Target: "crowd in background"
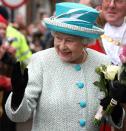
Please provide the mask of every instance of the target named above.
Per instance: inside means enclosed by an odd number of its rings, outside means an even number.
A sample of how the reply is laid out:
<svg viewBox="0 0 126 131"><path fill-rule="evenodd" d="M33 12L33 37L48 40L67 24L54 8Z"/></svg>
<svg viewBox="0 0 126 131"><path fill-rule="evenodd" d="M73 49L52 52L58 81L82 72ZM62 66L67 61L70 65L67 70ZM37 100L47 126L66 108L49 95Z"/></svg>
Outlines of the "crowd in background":
<svg viewBox="0 0 126 131"><path fill-rule="evenodd" d="M43 50L52 46L49 45L52 43L50 43L52 39L50 33L46 28L44 24L42 24L42 22L43 18L48 17L50 16L43 10L42 9L39 13L38 11L39 16L37 17L39 17L36 21L31 23L32 24L26 25L24 18L25 17L21 14L17 14L15 20L13 24L14 27L22 33L25 37L29 46L33 53L37 52L38 51Z"/></svg>

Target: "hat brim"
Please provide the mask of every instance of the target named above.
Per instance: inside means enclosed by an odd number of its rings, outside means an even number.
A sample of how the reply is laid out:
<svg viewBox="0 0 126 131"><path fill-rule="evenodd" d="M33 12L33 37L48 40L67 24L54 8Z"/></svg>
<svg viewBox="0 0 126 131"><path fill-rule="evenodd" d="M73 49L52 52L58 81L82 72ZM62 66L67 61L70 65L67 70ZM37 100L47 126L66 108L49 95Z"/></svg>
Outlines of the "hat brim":
<svg viewBox="0 0 126 131"><path fill-rule="evenodd" d="M55 19L50 18L46 18L45 17L44 22L47 28L53 31L61 32L62 33L74 35L84 37L92 38L96 39L96 38L100 37L100 35L104 33L104 30L100 28L99 28L96 26L92 26L92 28L82 27L74 25L66 24L68 23L63 23Z"/></svg>

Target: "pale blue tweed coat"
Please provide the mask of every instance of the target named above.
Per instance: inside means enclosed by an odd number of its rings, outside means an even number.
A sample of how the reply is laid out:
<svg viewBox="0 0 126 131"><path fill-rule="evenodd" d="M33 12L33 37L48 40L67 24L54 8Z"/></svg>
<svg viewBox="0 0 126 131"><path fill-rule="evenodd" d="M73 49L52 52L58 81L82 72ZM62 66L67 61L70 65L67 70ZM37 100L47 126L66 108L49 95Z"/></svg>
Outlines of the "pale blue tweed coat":
<svg viewBox="0 0 126 131"><path fill-rule="evenodd" d="M95 72L96 67L101 64L105 64L110 63L106 56L90 49L87 49L88 55L86 62L80 65L82 70L76 72L75 66L77 65L62 62L56 53L54 47L34 54L28 67L29 79L27 87L25 91L24 97L22 102L17 110L14 112L11 108L11 98L12 94L10 94L5 107L8 116L12 120L16 122L25 121L29 118L34 110L33 119L32 131L98 131L99 129L93 126L92 122L99 105L99 99L103 97L102 93L100 93L98 88L93 85L94 81L98 80L98 76ZM78 82L84 82L84 88L78 88L76 84ZM80 126L79 122L80 118L86 121L85 126ZM85 107L81 107L79 103L83 101L87 102Z"/></svg>

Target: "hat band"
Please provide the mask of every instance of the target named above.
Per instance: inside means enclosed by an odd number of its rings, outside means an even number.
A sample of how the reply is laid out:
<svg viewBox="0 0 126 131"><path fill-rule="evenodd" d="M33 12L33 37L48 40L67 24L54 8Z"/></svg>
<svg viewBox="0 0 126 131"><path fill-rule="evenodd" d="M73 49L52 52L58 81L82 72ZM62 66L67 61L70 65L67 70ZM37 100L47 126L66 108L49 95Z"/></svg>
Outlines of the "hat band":
<svg viewBox="0 0 126 131"><path fill-rule="evenodd" d="M84 27L76 26L77 25L72 25L65 23L60 22L58 21L54 18L44 18L45 23L60 27L65 28L72 30L83 32L85 32L95 34L102 34L105 32L103 30L98 28L97 30L97 28L93 29L88 28Z"/></svg>

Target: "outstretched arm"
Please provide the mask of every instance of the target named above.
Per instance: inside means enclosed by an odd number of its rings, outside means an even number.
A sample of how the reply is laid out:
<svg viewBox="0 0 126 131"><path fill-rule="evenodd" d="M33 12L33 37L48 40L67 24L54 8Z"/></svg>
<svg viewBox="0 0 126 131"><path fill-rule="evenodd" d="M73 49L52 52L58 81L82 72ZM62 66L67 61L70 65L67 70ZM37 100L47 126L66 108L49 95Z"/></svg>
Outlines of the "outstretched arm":
<svg viewBox="0 0 126 131"><path fill-rule="evenodd" d="M28 80L28 70L26 67L23 73L21 70L20 63L18 62L16 63L15 64L13 68L12 77L11 75L12 90L13 94L12 95L12 101L11 105L14 110L16 110L20 104L23 98L26 86L27 86Z"/></svg>

